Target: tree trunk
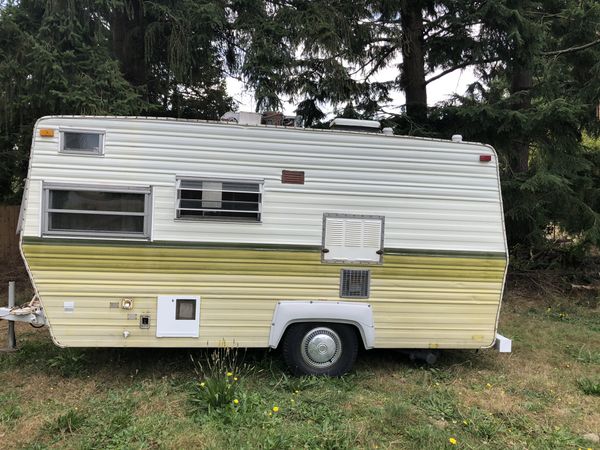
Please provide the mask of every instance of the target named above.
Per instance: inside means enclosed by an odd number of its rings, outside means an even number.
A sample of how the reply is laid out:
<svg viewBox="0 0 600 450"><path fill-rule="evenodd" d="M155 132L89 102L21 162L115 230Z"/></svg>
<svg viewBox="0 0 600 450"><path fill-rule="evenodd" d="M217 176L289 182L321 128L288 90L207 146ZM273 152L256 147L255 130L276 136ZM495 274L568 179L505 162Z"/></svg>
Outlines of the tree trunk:
<svg viewBox="0 0 600 450"><path fill-rule="evenodd" d="M511 81L511 95L519 94L519 98L514 102L514 110L527 110L531 108L531 101L530 90L532 87L533 81L530 69L527 67L516 66L513 70ZM525 135L515 137L512 142L513 157L511 163L511 168L514 173L524 173L528 171L529 167L529 151L530 141L529 136Z"/></svg>
<svg viewBox="0 0 600 450"><path fill-rule="evenodd" d="M123 7L115 8L112 13L111 20L112 45L114 53L119 62L121 70L125 79L134 86L138 87L146 85L145 43L144 40L145 29L143 11L143 0L129 0Z"/></svg>
<svg viewBox="0 0 600 450"><path fill-rule="evenodd" d="M406 95L406 112L410 119L422 124L427 118L427 93L425 79L424 42L424 29L423 12L421 1L413 0L403 0L401 4L401 21L403 33L402 46L402 55L403 59L400 85Z"/></svg>

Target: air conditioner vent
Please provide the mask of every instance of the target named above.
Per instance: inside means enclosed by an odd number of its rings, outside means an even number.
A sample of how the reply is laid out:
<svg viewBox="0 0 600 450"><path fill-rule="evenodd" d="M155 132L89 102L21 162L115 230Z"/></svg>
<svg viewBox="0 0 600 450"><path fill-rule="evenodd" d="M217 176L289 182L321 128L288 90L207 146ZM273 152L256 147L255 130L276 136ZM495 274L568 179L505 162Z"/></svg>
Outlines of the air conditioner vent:
<svg viewBox="0 0 600 450"><path fill-rule="evenodd" d="M370 289L370 270L343 269L341 270L340 285L340 297L345 298L360 298L364 299L369 297Z"/></svg>

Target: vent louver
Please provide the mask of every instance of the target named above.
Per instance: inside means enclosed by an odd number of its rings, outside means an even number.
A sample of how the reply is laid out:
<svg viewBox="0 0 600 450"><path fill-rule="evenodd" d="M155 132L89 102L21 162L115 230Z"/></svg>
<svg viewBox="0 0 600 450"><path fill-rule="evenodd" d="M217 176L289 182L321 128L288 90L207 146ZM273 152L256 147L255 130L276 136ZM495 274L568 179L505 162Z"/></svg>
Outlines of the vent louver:
<svg viewBox="0 0 600 450"><path fill-rule="evenodd" d="M370 270L343 269L341 270L340 285L340 297L345 298L368 298L370 289Z"/></svg>

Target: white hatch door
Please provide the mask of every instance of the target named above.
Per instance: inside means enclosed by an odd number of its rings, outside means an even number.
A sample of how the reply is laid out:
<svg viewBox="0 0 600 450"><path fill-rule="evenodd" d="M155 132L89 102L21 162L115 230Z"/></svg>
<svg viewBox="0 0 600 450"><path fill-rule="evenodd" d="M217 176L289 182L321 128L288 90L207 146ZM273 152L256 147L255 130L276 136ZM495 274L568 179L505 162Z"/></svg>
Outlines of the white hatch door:
<svg viewBox="0 0 600 450"><path fill-rule="evenodd" d="M200 297L181 295L183 296L158 296L157 304L156 337L199 337L199 331Z"/></svg>
<svg viewBox="0 0 600 450"><path fill-rule="evenodd" d="M323 262L350 262L381 263L382 259L383 248L384 216L371 216L328 214L324 215Z"/></svg>

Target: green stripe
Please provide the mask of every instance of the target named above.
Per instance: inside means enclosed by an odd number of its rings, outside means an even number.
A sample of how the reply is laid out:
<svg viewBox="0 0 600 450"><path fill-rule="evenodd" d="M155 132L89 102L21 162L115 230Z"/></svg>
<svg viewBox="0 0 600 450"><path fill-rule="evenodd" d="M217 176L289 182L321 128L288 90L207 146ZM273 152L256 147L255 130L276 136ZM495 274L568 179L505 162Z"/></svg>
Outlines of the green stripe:
<svg viewBox="0 0 600 450"><path fill-rule="evenodd" d="M67 245L79 246L126 247L163 248L198 248L221 249L246 249L268 251L291 251L304 252L313 251L320 252L322 246L306 245L278 244L232 243L160 241L132 241L112 240L53 238L23 237L23 244L58 245L62 246ZM506 254L501 252L458 251L446 250L423 250L392 248L384 248L384 255L405 256L463 257L468 258L502 259L506 259Z"/></svg>

